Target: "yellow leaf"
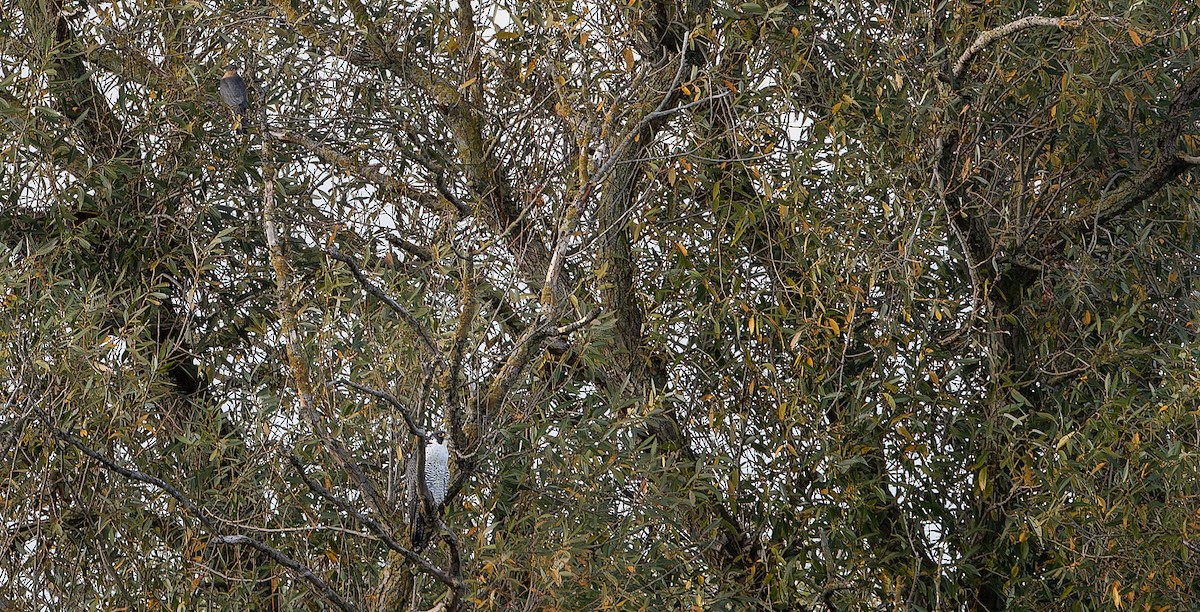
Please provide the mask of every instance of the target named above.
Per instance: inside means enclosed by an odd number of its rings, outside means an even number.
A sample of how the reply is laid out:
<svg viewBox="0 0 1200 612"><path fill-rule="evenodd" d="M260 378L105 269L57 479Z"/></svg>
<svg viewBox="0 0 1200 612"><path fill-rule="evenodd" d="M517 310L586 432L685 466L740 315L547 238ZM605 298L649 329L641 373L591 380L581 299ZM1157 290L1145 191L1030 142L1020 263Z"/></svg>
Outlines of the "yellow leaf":
<svg viewBox="0 0 1200 612"><path fill-rule="evenodd" d="M623 52L623 55L626 66L627 71L633 71L635 59L633 49L626 47Z"/></svg>
<svg viewBox="0 0 1200 612"><path fill-rule="evenodd" d="M524 71L524 75L522 77L522 81L532 74L540 60L540 57L533 57L527 64Z"/></svg>
<svg viewBox="0 0 1200 612"><path fill-rule="evenodd" d="M501 31L503 32L497 32L495 36L496 40L503 41L511 40L519 37L521 35L517 32Z"/></svg>
<svg viewBox="0 0 1200 612"><path fill-rule="evenodd" d="M1069 440L1073 436L1074 432L1070 432L1060 438L1056 445L1056 450L1061 449Z"/></svg>
<svg viewBox="0 0 1200 612"><path fill-rule="evenodd" d="M1089 325L1092 320L1092 316L1090 310L1085 312L1082 318L1082 323L1085 325Z"/></svg>
<svg viewBox="0 0 1200 612"><path fill-rule="evenodd" d="M1139 47L1145 44L1141 38L1133 28L1128 28L1128 33L1135 46Z"/></svg>
<svg viewBox="0 0 1200 612"><path fill-rule="evenodd" d="M682 243L676 242L676 246L679 251L680 251L682 255L687 256L688 252L686 248Z"/></svg>
<svg viewBox="0 0 1200 612"><path fill-rule="evenodd" d="M458 91L461 92L477 81L477 78L474 77L463 83L458 87Z"/></svg>
<svg viewBox="0 0 1200 612"><path fill-rule="evenodd" d="M586 45L591 32L584 30L580 35L579 41L581 45Z"/></svg>

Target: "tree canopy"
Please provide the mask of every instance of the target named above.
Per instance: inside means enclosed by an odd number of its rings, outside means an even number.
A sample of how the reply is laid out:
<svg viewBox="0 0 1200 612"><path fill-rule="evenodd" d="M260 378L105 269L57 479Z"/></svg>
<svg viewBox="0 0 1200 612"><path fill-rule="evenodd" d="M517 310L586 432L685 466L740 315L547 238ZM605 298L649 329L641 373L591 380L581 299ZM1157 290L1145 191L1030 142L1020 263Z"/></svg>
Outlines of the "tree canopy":
<svg viewBox="0 0 1200 612"><path fill-rule="evenodd" d="M1200 590L1200 337L1200 172L1200 7L1190 1L794 1L778 4L651 0L583 1L254 0L250 2L0 0L0 448L5 468L0 486L0 609L459 610L601 609L986 610L1186 607ZM424 443L439 428L449 434L451 485L440 508L423 483ZM217 92L231 62L248 86L248 111L240 121ZM413 541L414 524L432 532L430 543Z"/></svg>

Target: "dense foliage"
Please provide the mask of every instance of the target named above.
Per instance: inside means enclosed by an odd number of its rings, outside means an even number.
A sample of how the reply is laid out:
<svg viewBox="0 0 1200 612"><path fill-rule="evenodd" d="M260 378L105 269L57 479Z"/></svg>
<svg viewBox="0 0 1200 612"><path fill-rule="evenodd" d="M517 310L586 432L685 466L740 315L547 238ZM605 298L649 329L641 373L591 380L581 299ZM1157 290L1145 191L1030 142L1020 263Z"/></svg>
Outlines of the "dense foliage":
<svg viewBox="0 0 1200 612"><path fill-rule="evenodd" d="M22 609L635 609L990 610L1184 607L1200 589L1200 369L1200 207L1195 168L1200 165L1200 10L1194 2L1024 1L722 3L705 0L426 2L402 0L258 0L247 2L0 0L0 455L0 601ZM445 428L453 447L449 498L437 509L422 483L424 438ZM231 61L250 86L243 136L216 85ZM412 544L413 523L433 526L437 539L422 548Z"/></svg>

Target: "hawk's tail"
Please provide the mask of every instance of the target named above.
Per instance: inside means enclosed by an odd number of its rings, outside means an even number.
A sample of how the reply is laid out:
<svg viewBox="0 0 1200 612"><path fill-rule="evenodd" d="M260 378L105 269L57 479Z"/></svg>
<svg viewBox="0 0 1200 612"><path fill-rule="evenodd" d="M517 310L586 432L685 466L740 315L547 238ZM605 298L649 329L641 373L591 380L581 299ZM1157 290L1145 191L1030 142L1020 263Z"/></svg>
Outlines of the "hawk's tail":
<svg viewBox="0 0 1200 612"><path fill-rule="evenodd" d="M412 525L411 542L415 552L419 552L423 549L428 539L428 535L423 514L422 512L418 511L413 518Z"/></svg>

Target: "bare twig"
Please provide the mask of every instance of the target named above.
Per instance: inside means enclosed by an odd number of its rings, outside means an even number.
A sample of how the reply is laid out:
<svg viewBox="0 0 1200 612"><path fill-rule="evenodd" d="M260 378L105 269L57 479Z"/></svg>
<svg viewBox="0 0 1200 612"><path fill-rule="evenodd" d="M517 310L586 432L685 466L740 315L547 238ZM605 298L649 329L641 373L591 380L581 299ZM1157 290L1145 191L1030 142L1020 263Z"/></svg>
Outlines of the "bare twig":
<svg viewBox="0 0 1200 612"><path fill-rule="evenodd" d="M601 313L601 309L597 308L582 318L572 323L559 327L554 330L553 335L560 336L570 334L585 327L598 318L599 314Z"/></svg>
<svg viewBox="0 0 1200 612"><path fill-rule="evenodd" d="M697 106L710 103L722 98L731 93L727 90L694 101L651 113L644 119L651 121L668 116L681 111Z"/></svg>

